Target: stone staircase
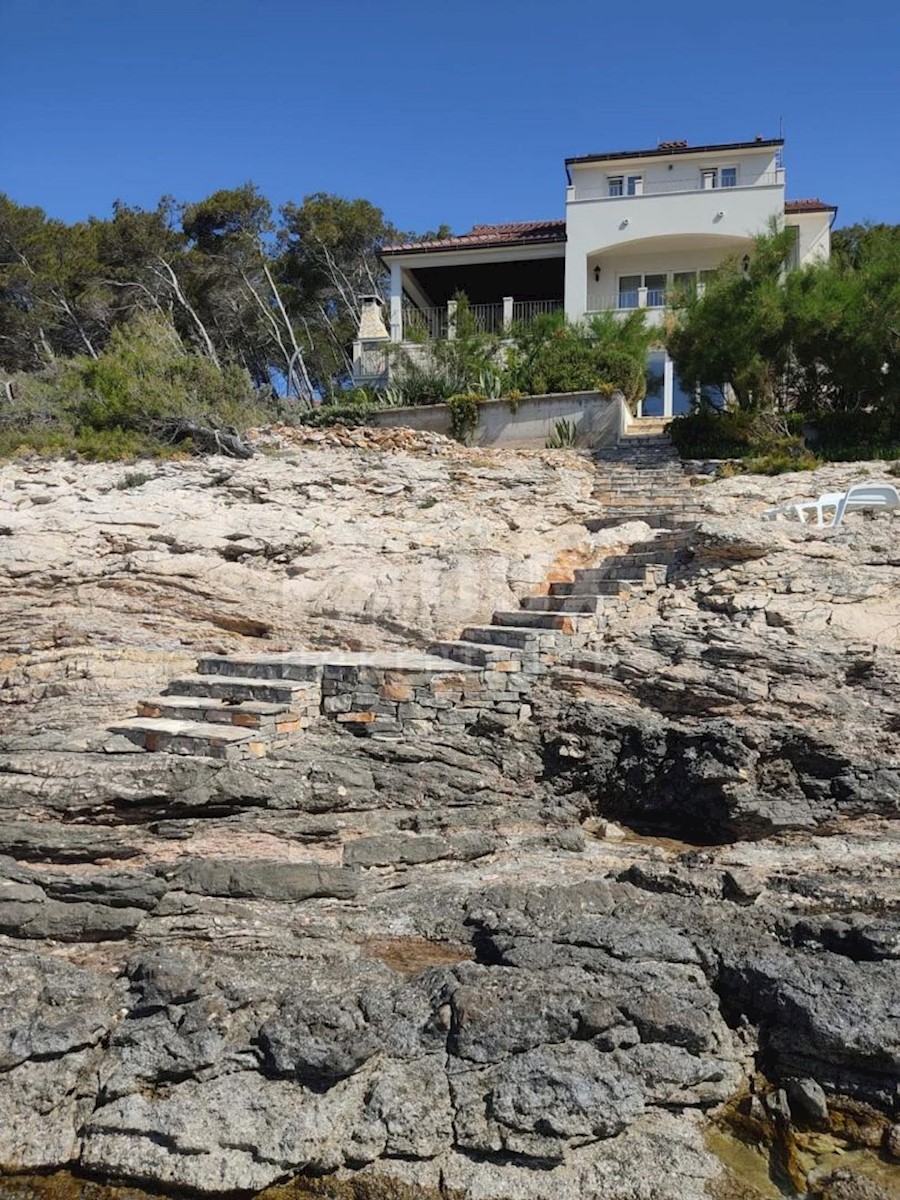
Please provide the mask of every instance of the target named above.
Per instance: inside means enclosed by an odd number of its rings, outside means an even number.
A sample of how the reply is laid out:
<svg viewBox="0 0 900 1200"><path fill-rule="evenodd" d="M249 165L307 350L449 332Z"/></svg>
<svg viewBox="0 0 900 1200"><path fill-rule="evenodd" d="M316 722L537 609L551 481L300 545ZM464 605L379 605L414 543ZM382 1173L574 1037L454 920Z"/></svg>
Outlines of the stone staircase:
<svg viewBox="0 0 900 1200"><path fill-rule="evenodd" d="M691 530L664 530L652 538L634 543L627 553L611 557L598 566L574 570L572 581L550 583L547 594L524 597L518 610L495 610L490 625L466 627L458 640L433 642L428 652L487 671L520 672L511 685L519 687L530 678L547 673L574 651L595 642L611 612L620 613L624 605L636 597L649 595L664 583L673 566L689 557Z"/></svg>
<svg viewBox="0 0 900 1200"><path fill-rule="evenodd" d="M630 519L641 519L658 528L691 524L700 510L700 506L681 466L680 460L668 436L654 427L654 432L627 433L615 447L603 448L594 452L598 481L592 496L602 504L602 516L587 522L588 528L594 531L619 524ZM633 422L631 428L640 427L640 422Z"/></svg>
<svg viewBox="0 0 900 1200"><path fill-rule="evenodd" d="M518 609L495 611L489 624L468 626L457 639L434 642L425 653L297 652L200 658L195 674L172 681L162 694L139 701L137 715L109 727L146 750L199 755L228 760L264 757L270 749L291 743L315 723L331 720L356 733L392 737L438 729L465 729L489 712L495 721L514 722L530 715L529 697L535 678L573 661L573 655L596 644L611 614L620 614L627 604L656 590L676 565L688 557L696 508L668 437L658 432L624 437L617 447L597 451L598 485L595 495L603 506L602 515L585 523L592 530L638 518L660 531L597 566L574 570L571 581L550 583L546 594L524 597Z"/></svg>

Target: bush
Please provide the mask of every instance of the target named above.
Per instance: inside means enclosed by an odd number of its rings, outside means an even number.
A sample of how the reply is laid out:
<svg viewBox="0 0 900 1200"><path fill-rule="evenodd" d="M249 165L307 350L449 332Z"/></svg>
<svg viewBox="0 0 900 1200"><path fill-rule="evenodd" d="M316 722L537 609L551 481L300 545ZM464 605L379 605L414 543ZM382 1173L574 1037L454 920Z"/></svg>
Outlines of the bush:
<svg viewBox="0 0 900 1200"><path fill-rule="evenodd" d="M451 424L451 436L460 443L466 444L477 426L479 417L479 407L485 397L473 393L451 396L448 402Z"/></svg>
<svg viewBox="0 0 900 1200"><path fill-rule="evenodd" d="M569 324L562 313L541 317L531 325L515 330L515 344L507 358L507 384L525 394L559 393L581 391L623 392L628 403L635 404L644 395L646 354L654 334L646 326L643 313L637 312L621 320L607 313L592 319L587 323Z"/></svg>
<svg viewBox="0 0 900 1200"><path fill-rule="evenodd" d="M91 460L115 460L191 451L190 439L178 436L173 446L171 431L182 421L242 429L266 420L270 414L257 402L248 373L233 364L221 368L188 352L167 320L145 315L115 329L102 355L97 359L82 357L58 361L42 371L12 379L12 397L0 406L0 454L8 456L25 449L44 454L72 453Z"/></svg>
<svg viewBox="0 0 900 1200"><path fill-rule="evenodd" d="M674 418L667 427L673 443L683 458L743 458L752 453L754 444L754 421L752 415L742 410L719 410L704 402L684 415Z"/></svg>

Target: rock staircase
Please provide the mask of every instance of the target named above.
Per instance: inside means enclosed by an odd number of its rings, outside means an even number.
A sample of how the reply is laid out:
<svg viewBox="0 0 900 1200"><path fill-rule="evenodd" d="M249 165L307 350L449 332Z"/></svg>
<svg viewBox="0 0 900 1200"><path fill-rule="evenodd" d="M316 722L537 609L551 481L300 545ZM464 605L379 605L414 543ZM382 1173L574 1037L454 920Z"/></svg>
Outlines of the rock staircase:
<svg viewBox="0 0 900 1200"><path fill-rule="evenodd" d="M573 654L594 645L611 615L636 598L649 596L688 555L695 506L668 437L657 432L625 437L617 447L595 452L600 479L595 496L603 505L602 516L585 523L592 530L638 518L660 531L599 565L575 570L571 581L550 583L546 594L524 597L518 609L494 611L490 624L467 626L458 639L434 642L425 653L296 652L264 655L208 656L199 660L195 674L172 681L162 694L139 701L137 715L109 727L147 750L230 759L264 757L271 748L290 743L316 722L333 720L356 733L392 736L438 728L465 728L489 711L495 720L511 722L527 717L533 679L571 661Z"/></svg>
<svg viewBox="0 0 900 1200"><path fill-rule="evenodd" d="M689 557L691 530L664 530L652 538L633 543L627 553L609 558L602 565L574 570L572 581L550 583L547 594L524 597L518 610L495 610L490 625L466 627L458 640L433 642L428 653L488 671L506 672L512 686L521 686L522 678L546 674L572 652L590 644L602 632L608 616L636 597L648 595L664 582L673 566Z"/></svg>
<svg viewBox="0 0 900 1200"><path fill-rule="evenodd" d="M640 430L640 422L633 422L631 429L639 428L639 432L625 435L616 446L594 451L594 459L597 467L598 483L592 496L602 504L602 516L588 522L588 529L595 530L612 526L631 519L641 519L658 528L691 524L700 508L681 466L679 458L668 436L654 423L653 432Z"/></svg>

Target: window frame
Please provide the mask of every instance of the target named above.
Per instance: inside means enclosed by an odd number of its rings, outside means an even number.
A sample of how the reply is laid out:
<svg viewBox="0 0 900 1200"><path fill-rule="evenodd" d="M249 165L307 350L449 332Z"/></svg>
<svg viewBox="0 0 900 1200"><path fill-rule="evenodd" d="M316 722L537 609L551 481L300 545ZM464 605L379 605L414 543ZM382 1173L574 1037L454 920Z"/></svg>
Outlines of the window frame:
<svg viewBox="0 0 900 1200"><path fill-rule="evenodd" d="M623 175L607 176L608 192L608 196L614 198L623 197L624 193L625 180Z"/></svg>

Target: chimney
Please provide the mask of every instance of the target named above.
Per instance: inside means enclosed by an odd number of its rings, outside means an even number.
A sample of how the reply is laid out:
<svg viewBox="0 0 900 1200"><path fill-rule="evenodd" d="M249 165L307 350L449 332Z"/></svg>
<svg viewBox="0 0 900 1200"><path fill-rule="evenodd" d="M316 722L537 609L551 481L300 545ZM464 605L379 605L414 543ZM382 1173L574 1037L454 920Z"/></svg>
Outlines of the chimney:
<svg viewBox="0 0 900 1200"><path fill-rule="evenodd" d="M379 296L373 294L360 296L361 308L359 326L357 337L358 341L387 341L390 337L383 318L383 302Z"/></svg>

